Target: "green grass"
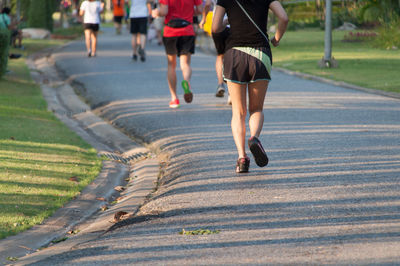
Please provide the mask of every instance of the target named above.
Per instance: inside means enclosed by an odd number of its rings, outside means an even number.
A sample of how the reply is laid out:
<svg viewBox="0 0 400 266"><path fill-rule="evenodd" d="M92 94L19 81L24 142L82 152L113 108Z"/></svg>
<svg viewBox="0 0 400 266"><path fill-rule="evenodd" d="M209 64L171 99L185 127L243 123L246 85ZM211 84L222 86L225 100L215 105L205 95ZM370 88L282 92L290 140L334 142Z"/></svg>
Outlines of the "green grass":
<svg viewBox="0 0 400 266"><path fill-rule="evenodd" d="M31 80L24 58L16 60L10 60L8 68L11 72L5 75L0 81L0 239L25 230L36 224L40 223L73 198L98 175L101 168L101 159L97 156L96 151L63 124L50 112L46 110L47 105L41 94L40 87ZM24 45L26 49L22 52L25 56L33 52L56 45L62 44L62 41L42 40L24 40ZM79 182L70 180L75 175ZM12 49L12 52L18 53L22 51Z"/></svg>
<svg viewBox="0 0 400 266"><path fill-rule="evenodd" d="M375 48L372 42L342 42L345 32L335 31L333 33L332 56L340 63L338 68L324 69L318 68L318 62L324 55L324 32L319 30L305 30L303 31L287 32L281 42L279 48L272 48L273 56L274 66L281 67L295 71L306 73L334 80L342 81L353 84L369 88L400 93L400 77L399 73L400 65L400 50L387 50Z"/></svg>
<svg viewBox="0 0 400 266"><path fill-rule="evenodd" d="M68 28L55 28L52 34L54 35L68 37L75 38L83 36L84 32L83 26L81 25L74 25L76 26L71 26Z"/></svg>

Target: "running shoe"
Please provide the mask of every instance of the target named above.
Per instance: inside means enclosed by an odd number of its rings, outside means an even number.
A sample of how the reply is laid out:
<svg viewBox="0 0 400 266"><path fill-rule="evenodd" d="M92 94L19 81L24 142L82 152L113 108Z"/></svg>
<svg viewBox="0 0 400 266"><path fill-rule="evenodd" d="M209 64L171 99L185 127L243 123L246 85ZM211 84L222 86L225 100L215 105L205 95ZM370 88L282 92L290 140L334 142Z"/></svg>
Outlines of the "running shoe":
<svg viewBox="0 0 400 266"><path fill-rule="evenodd" d="M217 88L217 90L215 96L218 97L224 97L225 89L225 85L222 83L223 84L219 84Z"/></svg>
<svg viewBox="0 0 400 266"><path fill-rule="evenodd" d="M249 172L250 159L246 156L246 157L238 159L236 165L236 173L245 173Z"/></svg>
<svg viewBox="0 0 400 266"><path fill-rule="evenodd" d="M183 80L181 84L184 91L184 98L185 102L190 103L192 102L193 96L192 92L191 91L191 87L189 82L185 80Z"/></svg>
<svg viewBox="0 0 400 266"><path fill-rule="evenodd" d="M137 61L137 55L135 54L132 55L132 60L135 61Z"/></svg>
<svg viewBox="0 0 400 266"><path fill-rule="evenodd" d="M179 108L180 106L180 104L179 99L175 99L175 100L170 101L169 106L171 108Z"/></svg>
<svg viewBox="0 0 400 266"><path fill-rule="evenodd" d="M139 47L138 51L140 58L141 61L144 62L145 62L146 58L145 57L145 50L140 47Z"/></svg>
<svg viewBox="0 0 400 266"><path fill-rule="evenodd" d="M266 153L263 147L257 137L253 136L248 140L248 145L250 150L254 157L256 163L259 167L263 167L267 165L268 163L268 158Z"/></svg>

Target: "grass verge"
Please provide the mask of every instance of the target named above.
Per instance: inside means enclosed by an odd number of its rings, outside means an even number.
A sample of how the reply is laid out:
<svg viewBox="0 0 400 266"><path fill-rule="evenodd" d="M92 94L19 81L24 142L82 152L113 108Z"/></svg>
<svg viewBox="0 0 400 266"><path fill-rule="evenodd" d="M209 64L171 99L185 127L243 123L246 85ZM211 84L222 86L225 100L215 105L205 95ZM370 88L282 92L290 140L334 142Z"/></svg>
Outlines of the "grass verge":
<svg viewBox="0 0 400 266"><path fill-rule="evenodd" d="M97 156L96 151L58 120L51 112L47 111L47 105L42 96L40 87L32 81L25 59L21 58L17 60L10 60L8 68L11 71L0 80L0 222L0 239L23 231L36 224L40 224L56 210L72 199L97 176L102 166L101 159ZM24 40L25 51L21 51L12 49L11 52L22 53L26 56L42 49L61 44L64 41L54 40Z"/></svg>
<svg viewBox="0 0 400 266"><path fill-rule="evenodd" d="M324 55L324 32L319 30L305 30L301 31L287 32L278 48L272 48L273 56L274 66L335 80L342 81L368 88L400 93L400 77L399 73L400 65L400 54L399 50L387 50L375 48L372 42L342 42L345 32L341 31L333 31L332 42L332 55L339 63L339 68L323 69L318 67L318 62Z"/></svg>

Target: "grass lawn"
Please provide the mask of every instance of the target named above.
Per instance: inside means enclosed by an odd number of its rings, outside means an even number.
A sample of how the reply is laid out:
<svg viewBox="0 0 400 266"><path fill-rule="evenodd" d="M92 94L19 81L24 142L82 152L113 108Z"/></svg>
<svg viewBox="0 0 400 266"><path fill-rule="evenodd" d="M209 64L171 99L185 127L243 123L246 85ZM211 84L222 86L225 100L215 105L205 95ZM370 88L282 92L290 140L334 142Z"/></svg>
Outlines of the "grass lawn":
<svg viewBox="0 0 400 266"><path fill-rule="evenodd" d="M97 156L96 151L63 124L50 112L46 108L46 103L41 94L40 87L32 81L24 58L16 60L10 60L8 68L11 72L5 75L0 81L0 239L27 229L32 226L41 222L74 197L98 175L102 165L101 159ZM24 54L25 56L38 50L63 43L62 41L42 40L24 40L25 51L11 49L11 52Z"/></svg>
<svg viewBox="0 0 400 266"><path fill-rule="evenodd" d="M303 30L301 31L290 31L286 33L278 48L272 48L274 66L323 77L334 80L342 81L368 88L376 89L400 93L400 50L387 50L375 48L371 42L341 42L346 32L340 31L333 31L332 56L340 63L338 68L324 69L318 68L318 62L324 55L324 32L320 30Z"/></svg>

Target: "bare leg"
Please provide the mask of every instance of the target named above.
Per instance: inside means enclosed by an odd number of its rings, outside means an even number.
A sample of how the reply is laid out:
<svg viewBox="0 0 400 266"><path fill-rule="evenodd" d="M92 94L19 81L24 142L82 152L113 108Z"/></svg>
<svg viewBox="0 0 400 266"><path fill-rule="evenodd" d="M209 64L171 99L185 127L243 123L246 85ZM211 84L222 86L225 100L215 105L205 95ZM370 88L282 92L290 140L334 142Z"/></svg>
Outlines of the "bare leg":
<svg viewBox="0 0 400 266"><path fill-rule="evenodd" d="M217 55L216 60L215 66L217 78L218 80L218 84L222 84L224 83L223 76L223 72L222 74L223 68L223 54L219 55Z"/></svg>
<svg viewBox="0 0 400 266"><path fill-rule="evenodd" d="M190 67L191 59L191 54L180 55L180 67L182 71L183 79L189 82L191 78L192 70L191 65Z"/></svg>
<svg viewBox="0 0 400 266"><path fill-rule="evenodd" d="M22 37L23 39L22 31L19 30L18 33L17 37L18 41L18 46L21 47L22 47Z"/></svg>
<svg viewBox="0 0 400 266"><path fill-rule="evenodd" d="M249 110L250 116L249 121L249 125L251 136L255 136L258 138L261 132L263 126L264 118L263 107L269 81L257 81L248 85L249 97Z"/></svg>
<svg viewBox="0 0 400 266"><path fill-rule="evenodd" d="M246 130L245 121L247 112L246 93L246 89L247 85L238 83L228 82L228 87L230 95L232 102L232 116L231 125L233 137L237 148L238 154L238 158L242 158L246 157L245 146L245 142Z"/></svg>
<svg viewBox="0 0 400 266"><path fill-rule="evenodd" d="M176 85L177 81L176 74L176 55L167 55L168 66L167 77L169 87L171 95L171 100L174 100L178 98L176 92Z"/></svg>
<svg viewBox="0 0 400 266"><path fill-rule="evenodd" d="M146 46L147 35L143 34L139 34L140 38L139 42L140 46L144 51Z"/></svg>
<svg viewBox="0 0 400 266"><path fill-rule="evenodd" d="M121 23L117 23L116 28L117 34L121 34L122 26L122 21Z"/></svg>
<svg viewBox="0 0 400 266"><path fill-rule="evenodd" d="M146 35L144 34L139 34L138 37L139 41L138 39L139 45L139 53L140 59L143 63L145 60L145 53L146 39Z"/></svg>
<svg viewBox="0 0 400 266"><path fill-rule="evenodd" d="M92 50L91 48L92 53L91 51L92 56L95 56L96 55L97 45L97 32L92 31L91 34L91 44Z"/></svg>
<svg viewBox="0 0 400 266"><path fill-rule="evenodd" d="M131 42L133 53L133 55L137 55L137 40L138 38L137 34L132 34Z"/></svg>
<svg viewBox="0 0 400 266"><path fill-rule="evenodd" d="M88 54L89 52L90 54L91 48L91 32L93 32L89 29L85 29L84 31L85 37L85 42Z"/></svg>

